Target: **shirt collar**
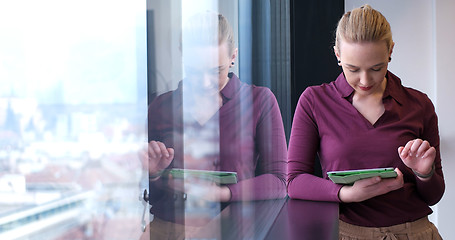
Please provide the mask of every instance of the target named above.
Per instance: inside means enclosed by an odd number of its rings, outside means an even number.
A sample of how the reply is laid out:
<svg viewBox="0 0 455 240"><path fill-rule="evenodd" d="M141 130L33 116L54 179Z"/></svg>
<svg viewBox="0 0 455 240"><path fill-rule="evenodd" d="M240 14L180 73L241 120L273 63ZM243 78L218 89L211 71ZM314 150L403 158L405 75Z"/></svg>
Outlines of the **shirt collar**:
<svg viewBox="0 0 455 240"><path fill-rule="evenodd" d="M340 95L340 97L346 98L350 96L354 91L354 89L350 86L345 77L343 71L337 78L335 81L335 85L338 90L338 92Z"/></svg>
<svg viewBox="0 0 455 240"><path fill-rule="evenodd" d="M387 84L385 91L383 95L383 98L389 97L389 96L396 100L399 104L403 104L405 96L404 97L404 93L402 90L402 86L401 79L392 73L388 71L386 76L388 81Z"/></svg>
<svg viewBox="0 0 455 240"><path fill-rule="evenodd" d="M233 73L225 87L220 92L223 98L223 104L233 98L235 94L238 90L240 87L240 81L238 77Z"/></svg>
<svg viewBox="0 0 455 240"><path fill-rule="evenodd" d="M402 104L404 96L403 95L403 91L401 91L402 86L401 83L401 79L389 71L388 70L386 75L387 81L387 83L385 91L384 90L383 98L389 97L389 96L395 99L398 103ZM341 97L346 98L350 96L354 91L354 89L350 86L345 77L343 73L341 73L335 81L335 84Z"/></svg>

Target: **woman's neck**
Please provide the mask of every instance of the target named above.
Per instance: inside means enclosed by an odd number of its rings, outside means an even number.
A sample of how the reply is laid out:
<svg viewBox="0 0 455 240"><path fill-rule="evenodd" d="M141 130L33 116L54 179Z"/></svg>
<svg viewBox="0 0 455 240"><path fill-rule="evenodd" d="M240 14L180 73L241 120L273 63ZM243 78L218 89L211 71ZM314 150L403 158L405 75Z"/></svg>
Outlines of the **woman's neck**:
<svg viewBox="0 0 455 240"><path fill-rule="evenodd" d="M354 93L352 101L352 105L373 125L377 122L378 119L382 116L385 111L384 105L382 100L385 89L387 82L385 78L380 89L374 93L372 93L367 95L363 95Z"/></svg>

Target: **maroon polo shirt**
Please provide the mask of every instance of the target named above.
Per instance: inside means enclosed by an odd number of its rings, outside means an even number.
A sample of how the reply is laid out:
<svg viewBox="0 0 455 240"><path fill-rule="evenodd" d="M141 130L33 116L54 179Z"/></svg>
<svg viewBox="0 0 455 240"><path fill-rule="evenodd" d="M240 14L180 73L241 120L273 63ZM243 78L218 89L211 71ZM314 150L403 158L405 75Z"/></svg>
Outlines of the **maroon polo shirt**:
<svg viewBox="0 0 455 240"><path fill-rule="evenodd" d="M428 96L412 88L403 87L399 78L388 71L386 76L387 84L383 97L385 112L374 125L362 116L352 104L352 97L354 90L348 83L342 73L331 83L307 88L301 96L295 112L289 146L288 158L289 168L288 193L291 198L324 201L339 201L338 194L341 186L331 182L326 175L327 171L388 167L397 167L404 173L404 187L380 196L358 203L340 203L340 219L349 223L362 226L375 227L388 226L416 220L432 213L429 205L435 204L441 199L445 187L442 170L439 145L438 122L434 107ZM412 170L406 167L399 157L397 149L416 137L426 140L436 148L437 153L435 161L436 171L430 181L426 182L421 181L413 174ZM313 175L313 167L316 154L319 156L323 172L323 179Z"/></svg>
<svg viewBox="0 0 455 240"><path fill-rule="evenodd" d="M210 164L204 164L205 169L212 170L233 171L238 173L238 183L229 185L232 195L231 201L246 200L256 200L286 197L286 186L285 188L287 147L281 115L275 96L268 88L250 85L240 81L234 73L226 86L222 90L223 103L218 113L202 126L192 126L192 131L204 131L204 127L211 126L215 123L219 126L219 154L206 159ZM184 168L184 147L183 138L184 131L182 95L182 81L176 90L158 96L149 107L149 140L155 140L163 142L168 147L173 147L175 151L175 156L170 168ZM168 188L164 179L150 182L152 212L160 216L159 212L168 211L177 206L172 206L175 193Z"/></svg>

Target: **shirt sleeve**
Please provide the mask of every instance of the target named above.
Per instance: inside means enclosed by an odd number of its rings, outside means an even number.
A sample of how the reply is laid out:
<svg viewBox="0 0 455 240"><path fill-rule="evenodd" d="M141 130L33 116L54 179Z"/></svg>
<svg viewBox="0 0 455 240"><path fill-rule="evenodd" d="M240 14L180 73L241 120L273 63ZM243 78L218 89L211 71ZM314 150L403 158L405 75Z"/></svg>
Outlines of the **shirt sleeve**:
<svg viewBox="0 0 455 240"><path fill-rule="evenodd" d="M288 152L288 171L289 175L287 183L287 187L289 196L294 199L340 202L338 195L341 186L334 183L327 179L321 178L314 175L314 164L320 141L318 127L314 114L315 104L312 97L312 88L307 88L301 96L298 102L294 116L291 133Z"/></svg>
<svg viewBox="0 0 455 240"><path fill-rule="evenodd" d="M424 110L425 121L424 128L422 134L421 139L426 140L436 149L435 166L435 170L434 174L429 181L421 181L416 175L416 180L417 190L424 201L430 206L436 204L442 197L445 190L445 184L442 169L440 150L440 140L438 126L438 119L433 105L427 97L427 104Z"/></svg>
<svg viewBox="0 0 455 240"><path fill-rule="evenodd" d="M159 141L164 143L168 147L174 148L173 143L172 135L173 134L164 134L168 131L163 130L163 123L172 122L173 118L172 111L176 111L171 108L172 104L172 92L168 92L155 98L150 105L148 109L148 141ZM149 179L149 202L153 205L159 202L164 202L172 198L174 191L168 187L168 180L161 177L157 179ZM168 169L173 168L174 159L168 167Z"/></svg>
<svg viewBox="0 0 455 240"><path fill-rule="evenodd" d="M269 89L265 88L259 88L262 89L258 93L258 98L254 100L254 111L257 111L257 115L255 142L255 148L258 154L258 158L255 170L255 177L243 180L236 184L229 185L232 195L231 201L246 200L258 200L282 198L286 196L286 162L287 152L286 141L282 119L279 107L275 97Z"/></svg>

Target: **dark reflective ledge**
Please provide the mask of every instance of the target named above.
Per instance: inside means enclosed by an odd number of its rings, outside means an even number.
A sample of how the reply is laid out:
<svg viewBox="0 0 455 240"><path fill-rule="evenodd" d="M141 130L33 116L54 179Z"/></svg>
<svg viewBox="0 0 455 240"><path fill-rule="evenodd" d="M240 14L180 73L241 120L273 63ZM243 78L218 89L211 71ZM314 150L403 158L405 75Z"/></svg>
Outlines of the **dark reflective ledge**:
<svg viewBox="0 0 455 240"><path fill-rule="evenodd" d="M270 239L278 239L282 240L291 239L315 239L319 240L332 239L338 239L338 204L329 202L321 202L298 200L287 199L261 201L232 203L227 207L214 219L206 226L202 228L199 232L188 239Z"/></svg>
<svg viewBox="0 0 455 240"><path fill-rule="evenodd" d="M288 199L281 210L265 239L293 239L326 240L338 239L338 224L339 214L338 203L332 202L320 202Z"/></svg>

